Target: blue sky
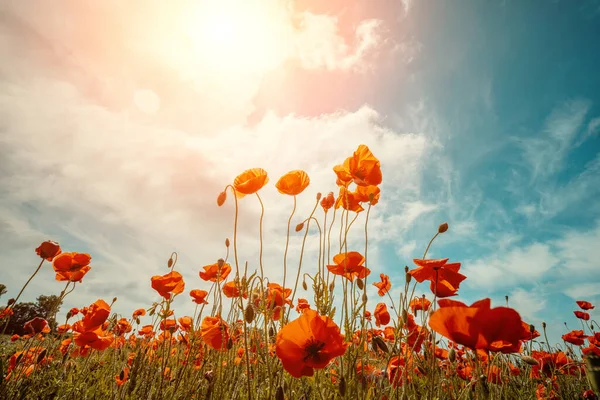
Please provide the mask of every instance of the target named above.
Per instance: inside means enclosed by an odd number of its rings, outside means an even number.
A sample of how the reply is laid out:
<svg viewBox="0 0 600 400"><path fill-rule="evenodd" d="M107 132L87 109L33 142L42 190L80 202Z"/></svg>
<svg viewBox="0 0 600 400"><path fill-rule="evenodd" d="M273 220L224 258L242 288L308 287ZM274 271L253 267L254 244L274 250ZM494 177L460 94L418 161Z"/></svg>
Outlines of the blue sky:
<svg viewBox="0 0 600 400"><path fill-rule="evenodd" d="M0 95L0 247L3 258L1 279L13 297L36 265L34 249L41 240L55 239L67 250L90 252L93 269L67 300L65 308L88 304L100 297L120 297L114 309L125 314L157 299L149 284L150 275L166 273L164 265L171 251L178 251L188 290L206 287L196 276L201 267L224 255L223 240L231 234L232 208L216 208L215 197L241 170L257 166L268 170L272 183L289 169L307 170L313 182L299 203L299 216L309 212L315 193L335 190L332 168L363 142L382 160L382 199L370 218L370 265L374 278L384 271L397 285L403 281L402 267L420 255L440 222L448 221L451 229L436 241L430 255L460 261L468 278L461 286L460 297L468 302L490 295L495 305L502 305L505 297L530 323L548 322L553 339L579 325L572 312L578 299L599 303L600 183L600 61L595 38L600 37L600 1L489 2L375 1L363 2L263 1L254 9L244 9L246 32L218 45L223 38L184 24L193 2L181 0L170 4L108 1L100 5L64 2L53 5L13 2L0 6L5 15L0 25ZM272 279L280 278L284 227L292 203L281 200L271 185L263 193L267 204L266 239L274 244L266 250L265 263ZM242 258L256 265L258 205L244 199ZM25 299L61 291L48 266L24 295ZM291 258L297 260L300 238L293 237ZM179 300L182 312L192 307L187 298ZM241 11L224 10L225 18ZM268 35L254 31L261 24Z"/></svg>

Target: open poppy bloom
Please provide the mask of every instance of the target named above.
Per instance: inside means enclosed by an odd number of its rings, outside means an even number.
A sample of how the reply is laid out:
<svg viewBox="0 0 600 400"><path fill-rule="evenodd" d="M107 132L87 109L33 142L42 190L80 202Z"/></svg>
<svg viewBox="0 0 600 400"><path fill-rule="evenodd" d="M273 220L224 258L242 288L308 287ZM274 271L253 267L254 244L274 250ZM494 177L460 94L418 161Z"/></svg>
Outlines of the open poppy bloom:
<svg viewBox="0 0 600 400"><path fill-rule="evenodd" d="M523 327L521 317L515 310L505 307L491 308L490 299L484 299L467 306L461 302L444 299L438 302L441 308L431 314L429 320L429 326L434 330L452 341L463 345L474 350L478 349L506 353L512 353L520 350Z"/></svg>
<svg viewBox="0 0 600 400"><path fill-rule="evenodd" d="M208 316L203 319L201 327L201 335L204 342L210 347L216 350L226 350L229 339L230 338L227 324L222 320L220 316L212 317Z"/></svg>
<svg viewBox="0 0 600 400"><path fill-rule="evenodd" d="M582 309L586 311L589 310L596 308L590 302L586 301L576 301L577 305Z"/></svg>
<svg viewBox="0 0 600 400"><path fill-rule="evenodd" d="M234 187L236 193L236 197L241 198L247 195L252 194L257 192L268 183L268 178L267 173L264 169L260 168L253 168L243 172L234 179L233 187Z"/></svg>
<svg viewBox="0 0 600 400"><path fill-rule="evenodd" d="M315 310L306 309L300 317L284 326L278 333L276 339L276 354L281 361L285 370L294 377L299 378L303 376L313 376L314 370L325 368L334 358L344 354L347 346L344 342L344 338L335 322L326 316L320 316Z"/></svg>
<svg viewBox="0 0 600 400"><path fill-rule="evenodd" d="M442 298L454 296L459 288L460 283L467 277L457 272L462 264L456 263L447 264L448 259L427 260L415 259L413 261L418 267L407 272L420 283L426 280L432 281L430 287L432 291L437 297Z"/></svg>
<svg viewBox="0 0 600 400"><path fill-rule="evenodd" d="M152 288L156 290L161 296L168 300L171 298L171 295L176 295L182 293L185 287L182 275L176 271L172 271L162 276L153 276L151 279Z"/></svg>
<svg viewBox="0 0 600 400"><path fill-rule="evenodd" d="M141 316L145 316L146 314L146 310L142 308L138 309L137 309L133 312L132 316L135 320L135 318L139 318Z"/></svg>
<svg viewBox="0 0 600 400"><path fill-rule="evenodd" d="M195 303L200 304L209 304L206 300L206 296L208 295L208 292L204 290L195 289L190 292L190 295Z"/></svg>
<svg viewBox="0 0 600 400"><path fill-rule="evenodd" d="M371 207L377 204L380 198L380 188L377 186L357 186L355 194L355 198L360 202L370 203Z"/></svg>
<svg viewBox="0 0 600 400"><path fill-rule="evenodd" d="M584 344L584 342L587 337L584 333L584 331L582 330L574 330L566 334L562 335L562 339L566 342L570 343L576 346L580 346Z"/></svg>
<svg viewBox="0 0 600 400"><path fill-rule="evenodd" d="M352 282L356 278L364 278L370 274L370 270L364 266L365 259L359 252L351 251L352 252L336 254L333 258L334 265L327 265L328 270L332 273L338 275L343 276Z"/></svg>
<svg viewBox="0 0 600 400"><path fill-rule="evenodd" d="M43 318L39 317L36 317L31 320L25 323L24 326L24 330L32 334L45 333L50 333L50 328L47 321Z"/></svg>
<svg viewBox="0 0 600 400"><path fill-rule="evenodd" d="M578 311L574 311L575 316L578 318L586 321L590 319L590 314L586 312Z"/></svg>
<svg viewBox="0 0 600 400"><path fill-rule="evenodd" d="M109 333L99 328L93 331L75 332L73 337L76 344L81 347L85 347L88 346L93 349L101 351L105 350L114 342L114 337Z"/></svg>
<svg viewBox="0 0 600 400"><path fill-rule="evenodd" d="M61 253L61 249L58 243L53 241L48 240L40 244L40 246L35 249L37 255L46 260L51 262L57 255Z"/></svg>
<svg viewBox="0 0 600 400"><path fill-rule="evenodd" d="M119 375L115 376L115 379L118 386L120 386L124 384L128 380L129 374L130 369L127 367L125 367L121 372Z"/></svg>
<svg viewBox="0 0 600 400"><path fill-rule="evenodd" d="M376 322L376 326L387 325L390 321L390 315L387 309L387 307L385 303L378 303L373 313Z"/></svg>
<svg viewBox="0 0 600 400"><path fill-rule="evenodd" d="M325 196L322 198L320 203L325 213L335 204L335 199L333 193L334 192L329 192L327 196Z"/></svg>
<svg viewBox="0 0 600 400"><path fill-rule="evenodd" d="M389 276L384 274L380 274L381 282L376 282L372 284L378 288L378 295L380 296L384 296L391 288L391 284L389 280Z"/></svg>
<svg viewBox="0 0 600 400"><path fill-rule="evenodd" d="M346 187L352 182L359 186L379 185L382 181L382 176L380 162L372 153L366 145L361 144L351 157L347 158L342 165L338 165L333 168L337 176L338 184Z"/></svg>
<svg viewBox="0 0 600 400"><path fill-rule="evenodd" d="M298 313L302 313L304 310L309 309L310 309L310 306L307 300L302 298L299 298L296 306L296 310Z"/></svg>
<svg viewBox="0 0 600 400"><path fill-rule="evenodd" d="M280 178L275 185L277 189L280 193L289 195L294 196L299 194L304 191L309 184L310 184L310 180L308 176L305 171L299 170L295 170L287 173Z"/></svg>
<svg viewBox="0 0 600 400"><path fill-rule="evenodd" d="M101 327L108 318L112 309L110 307L104 300L100 299L88 307L80 311L85 314L83 319L74 323L72 327L74 331L79 332L93 331Z"/></svg>
<svg viewBox="0 0 600 400"><path fill-rule="evenodd" d="M273 314L271 316L273 320L278 320L281 318L281 314L283 307L287 304L291 304L291 300L288 299L292 292L290 288L284 288L280 285L276 283L269 283L268 285L266 304L267 309L271 310Z"/></svg>
<svg viewBox="0 0 600 400"><path fill-rule="evenodd" d="M222 286L222 291L225 296L229 298L242 297L242 294L240 289L239 284L234 281L229 281L231 282L228 282ZM246 297L248 296L243 296Z"/></svg>
<svg viewBox="0 0 600 400"><path fill-rule="evenodd" d="M414 297L409 304L409 306L414 314L416 311L421 310L425 312L428 310L431 305L431 303L427 298L423 297Z"/></svg>
<svg viewBox="0 0 600 400"><path fill-rule="evenodd" d="M218 281L224 281L232 270L230 264L226 263L221 259L216 263L209 265L203 267L204 271L200 271L199 275L202 280L215 282Z"/></svg>
<svg viewBox="0 0 600 400"><path fill-rule="evenodd" d="M80 281L91 268L89 265L91 258L89 254L72 252L70 253L62 253L53 258L52 266L56 274L56 281L67 281L76 282Z"/></svg>
<svg viewBox="0 0 600 400"><path fill-rule="evenodd" d="M340 187L340 192L336 201L335 202L335 210L341 207L348 211L352 211L357 213L363 211L364 209L360 204L360 198L355 192L351 192L344 187Z"/></svg>
<svg viewBox="0 0 600 400"><path fill-rule="evenodd" d="M523 321L522 324L522 329L521 340L524 341L532 340L538 337L540 337L540 333L534 328L532 330L532 325L529 324Z"/></svg>

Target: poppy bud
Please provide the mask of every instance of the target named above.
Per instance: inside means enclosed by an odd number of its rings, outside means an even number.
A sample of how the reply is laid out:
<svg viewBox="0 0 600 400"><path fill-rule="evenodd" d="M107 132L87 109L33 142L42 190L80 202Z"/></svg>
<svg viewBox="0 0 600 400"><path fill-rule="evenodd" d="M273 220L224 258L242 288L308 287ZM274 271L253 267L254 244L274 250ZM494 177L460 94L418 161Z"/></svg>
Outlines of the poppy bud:
<svg viewBox="0 0 600 400"><path fill-rule="evenodd" d="M253 319L254 321L255 314L253 306L250 304L248 304L244 313L245 321L248 323L252 323Z"/></svg>
<svg viewBox="0 0 600 400"><path fill-rule="evenodd" d="M322 196L321 192L318 192L316 196L316 200L318 201L320 200Z"/></svg>
<svg viewBox="0 0 600 400"><path fill-rule="evenodd" d="M362 280L363 279L357 278L356 283L359 289L362 290L364 289L364 284Z"/></svg>
<svg viewBox="0 0 600 400"><path fill-rule="evenodd" d="M117 301L117 297L114 297L112 301L113 304Z"/></svg>
<svg viewBox="0 0 600 400"><path fill-rule="evenodd" d="M233 341L231 337L230 337L227 342L227 349L230 350L233 346Z"/></svg>
<svg viewBox="0 0 600 400"><path fill-rule="evenodd" d="M329 285L329 291L332 292L334 291L335 285L334 281L332 281Z"/></svg>
<svg viewBox="0 0 600 400"><path fill-rule="evenodd" d="M268 333L270 337L274 336L275 335L275 331L273 327L269 327Z"/></svg>
<svg viewBox="0 0 600 400"><path fill-rule="evenodd" d="M409 267L407 266L405 266L405 273L408 273L409 269Z"/></svg>
<svg viewBox="0 0 600 400"><path fill-rule="evenodd" d="M450 362L454 362L456 358L456 352L453 346L449 351L448 356L448 358Z"/></svg>
<svg viewBox="0 0 600 400"><path fill-rule="evenodd" d="M405 274L406 283L410 283L412 278L412 275L408 273Z"/></svg>
<svg viewBox="0 0 600 400"><path fill-rule="evenodd" d="M15 299L14 298L10 298L7 302L7 306L10 306L15 303Z"/></svg>
<svg viewBox="0 0 600 400"><path fill-rule="evenodd" d="M125 372L126 371L122 370L119 375L119 379L122 381L125 377Z"/></svg>
<svg viewBox="0 0 600 400"><path fill-rule="evenodd" d="M544 322L542 322L542 328L545 329L546 329L546 323Z"/></svg>
<svg viewBox="0 0 600 400"><path fill-rule="evenodd" d="M36 363L40 363L45 357L47 353L47 350L45 349L40 352L36 360Z"/></svg>
<svg viewBox="0 0 600 400"><path fill-rule="evenodd" d="M377 346L380 349L385 353L389 353L389 348L388 348L386 343L385 342L381 337L377 336L376 335L373 339L373 341Z"/></svg>
<svg viewBox="0 0 600 400"><path fill-rule="evenodd" d="M342 377L340 380L338 387L338 390L341 396L345 396L346 392L346 382L345 377Z"/></svg>
<svg viewBox="0 0 600 400"><path fill-rule="evenodd" d="M405 324L408 320L408 314L406 310L407 309L403 309L401 314L402 320Z"/></svg>
<svg viewBox="0 0 600 400"><path fill-rule="evenodd" d="M448 229L449 228L448 223L444 222L445 223L440 224L438 228L438 233L441 233L439 234L446 232Z"/></svg>
<svg viewBox="0 0 600 400"><path fill-rule="evenodd" d="M302 286L305 291L308 290L308 287L305 280L303 280L302 285Z"/></svg>
<svg viewBox="0 0 600 400"><path fill-rule="evenodd" d="M284 400L284 390L282 386L279 386L276 391L275 399L278 400Z"/></svg>
<svg viewBox="0 0 600 400"><path fill-rule="evenodd" d="M35 250L38 255L43 259L50 261L56 256L61 253L61 249L58 243L50 240L44 242Z"/></svg>
<svg viewBox="0 0 600 400"><path fill-rule="evenodd" d="M228 247L230 246L230 243L229 238L226 238L225 242L225 246Z"/></svg>
<svg viewBox="0 0 600 400"><path fill-rule="evenodd" d="M224 191L220 193L217 198L217 204L219 207L223 205L226 200L226 192Z"/></svg>
<svg viewBox="0 0 600 400"><path fill-rule="evenodd" d="M172 257L170 258L169 258L168 262L167 266L168 264L168 268L171 268L173 266L173 262L174 262Z"/></svg>
<svg viewBox="0 0 600 400"><path fill-rule="evenodd" d="M530 333L533 333L535 330L535 326L532 324L530 324L529 327Z"/></svg>
<svg viewBox="0 0 600 400"><path fill-rule="evenodd" d="M521 356L522 361L523 361L527 364L533 366L539 365L539 362L534 358L533 357L524 355L525 356Z"/></svg>
<svg viewBox="0 0 600 400"><path fill-rule="evenodd" d="M296 225L295 230L297 232L301 231L303 229L304 225L304 221Z"/></svg>

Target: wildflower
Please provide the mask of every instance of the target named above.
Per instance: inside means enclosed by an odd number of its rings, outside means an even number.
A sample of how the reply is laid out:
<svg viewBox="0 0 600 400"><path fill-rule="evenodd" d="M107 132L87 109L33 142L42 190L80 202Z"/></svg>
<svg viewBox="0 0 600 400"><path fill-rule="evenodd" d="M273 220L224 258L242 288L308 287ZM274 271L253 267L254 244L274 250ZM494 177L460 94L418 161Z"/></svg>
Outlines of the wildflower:
<svg viewBox="0 0 600 400"><path fill-rule="evenodd" d="M381 282L376 282L372 284L378 288L378 295L380 296L384 296L391 288L391 284L389 280L389 276L382 273L380 275Z"/></svg>
<svg viewBox="0 0 600 400"><path fill-rule="evenodd" d="M135 310L132 315L133 318L139 318L141 316L145 316L146 314L146 310L142 308Z"/></svg>
<svg viewBox="0 0 600 400"><path fill-rule="evenodd" d="M566 342L570 343L574 345L579 346L583 345L586 337L583 330L574 330L566 334L562 335L562 339Z"/></svg>
<svg viewBox="0 0 600 400"><path fill-rule="evenodd" d="M376 322L376 326L387 325L390 321L390 315L387 309L387 307L385 303L378 303L376 306L375 310L373 313Z"/></svg>
<svg viewBox="0 0 600 400"><path fill-rule="evenodd" d="M578 318L586 321L590 319L590 314L586 312L576 311L574 311L575 316Z"/></svg>
<svg viewBox="0 0 600 400"><path fill-rule="evenodd" d="M286 304L291 304L291 301L287 298L291 295L292 291L290 288L284 288L280 285L276 283L268 283L267 298L266 303L268 309L273 311L272 320L279 320L281 316L281 312L283 308Z"/></svg>
<svg viewBox="0 0 600 400"><path fill-rule="evenodd" d="M51 262L53 259L55 257L61 253L60 245L56 242L49 240L41 243L40 246L35 249L37 255L46 260Z"/></svg>
<svg viewBox="0 0 600 400"><path fill-rule="evenodd" d="M577 305L583 310L587 311L595 308L590 302L586 301L576 301Z"/></svg>
<svg viewBox="0 0 600 400"><path fill-rule="evenodd" d="M372 206L376 205L380 198L380 188L377 186L357 186L355 194L355 198L360 202L364 202L368 203Z"/></svg>
<svg viewBox="0 0 600 400"><path fill-rule="evenodd" d="M45 333L50 333L50 328L47 321L44 318L36 317L31 320L26 322L24 325L24 330L32 334Z"/></svg>
<svg viewBox="0 0 600 400"><path fill-rule="evenodd" d="M409 304L409 306L414 314L416 311L421 310L425 312L428 310L431 305L431 303L427 298L423 297L414 297Z"/></svg>
<svg viewBox="0 0 600 400"><path fill-rule="evenodd" d="M178 328L177 321L174 320L176 319L163 319L160 323L159 328L163 331L168 331L172 333L176 331Z"/></svg>
<svg viewBox="0 0 600 400"><path fill-rule="evenodd" d="M447 259L429 260L414 259L413 261L418 267L407 272L420 283L426 280L432 281L430 287L432 291L437 297L442 298L455 296L460 284L467 277L457 272L462 264L456 263L447 264Z"/></svg>
<svg viewBox="0 0 600 400"><path fill-rule="evenodd" d="M328 195L322 198L320 203L325 213L334 205L335 201L334 197L333 192L329 192Z"/></svg>
<svg viewBox="0 0 600 400"><path fill-rule="evenodd" d="M267 174L265 170L261 168L254 168L245 171L239 175L234 179L233 187L235 188L237 198L241 198L247 195L255 193L267 184L269 180Z"/></svg>
<svg viewBox="0 0 600 400"><path fill-rule="evenodd" d="M72 327L74 331L78 332L93 331L101 327L108 318L111 310L109 305L103 300L99 299L85 310L84 317L83 319L74 323Z"/></svg>
<svg viewBox="0 0 600 400"><path fill-rule="evenodd" d="M341 187L340 192L337 199L335 203L335 210L341 207L349 211L352 211L357 213L363 211L364 209L360 204L360 198L357 193L348 191L345 187Z"/></svg>
<svg viewBox="0 0 600 400"><path fill-rule="evenodd" d="M305 171L299 170L295 170L287 173L280 178L275 185L277 189L280 193L289 195L294 196L299 194L304 191L309 184L310 184L310 180L308 176Z"/></svg>
<svg viewBox="0 0 600 400"><path fill-rule="evenodd" d="M356 278L364 278L370 274L370 270L363 265L365 261L364 257L359 252L353 251L346 253L341 253L334 256L333 261L335 264L331 265L327 265L328 270L334 274L343 276L352 282Z"/></svg>
<svg viewBox="0 0 600 400"><path fill-rule="evenodd" d="M179 325L183 331L188 331L192 330L192 324L193 322L191 317L187 316L182 316L184 317L180 317L178 320Z"/></svg>
<svg viewBox="0 0 600 400"><path fill-rule="evenodd" d="M242 297L242 294L240 290L239 285L234 281L230 281L223 285L222 290L223 294L227 297L229 298Z"/></svg>
<svg viewBox="0 0 600 400"><path fill-rule="evenodd" d="M70 253L62 253L53 258L52 266L56 274L55 280L62 281L80 282L85 275L91 268L89 265L91 258L89 254L72 252Z"/></svg>
<svg viewBox="0 0 600 400"><path fill-rule="evenodd" d="M333 358L343 355L346 350L346 345L338 327L333 320L326 316L320 316L315 310L306 309L300 317L284 326L278 333L276 339L276 354L281 361L285 370L294 377L298 378L302 376L313 376L315 369L325 368Z"/></svg>
<svg viewBox="0 0 600 400"><path fill-rule="evenodd" d="M308 309L310 309L310 306L307 300L299 297L298 302L296 307L296 311L299 313L301 313Z"/></svg>
<svg viewBox="0 0 600 400"><path fill-rule="evenodd" d="M223 205L226 200L226 196L227 196L225 191L224 191L220 193L217 198L217 204L219 207Z"/></svg>
<svg viewBox="0 0 600 400"><path fill-rule="evenodd" d="M117 336L121 336L132 331L132 327L131 325L126 318L122 318L118 320L113 329L113 331Z"/></svg>
<svg viewBox="0 0 600 400"><path fill-rule="evenodd" d="M476 302L469 306L457 301L443 299L438 302L441 308L431 314L428 325L434 330L449 339L474 350L480 349L505 353L519 352L520 348L520 339L522 332L522 322L520 316L515 310L504 307L490 308L490 299L484 299Z"/></svg>
<svg viewBox="0 0 600 400"><path fill-rule="evenodd" d="M195 289L190 292L190 295L195 303L200 304L209 304L206 300L206 296L208 295L208 292L204 290Z"/></svg>
<svg viewBox="0 0 600 400"><path fill-rule="evenodd" d="M176 295L182 293L184 289L185 285L182 275L176 271L172 271L162 276L154 276L151 278L152 288L156 290L161 296L168 300L171 298L171 295Z"/></svg>
<svg viewBox="0 0 600 400"><path fill-rule="evenodd" d="M367 146L361 144L353 154L353 155L345 160L343 164L335 166L333 169L337 176L338 180L338 185L343 186L348 186L352 181L360 186L379 185L382 181L382 175L380 165L380 161L375 157Z"/></svg>
<svg viewBox="0 0 600 400"><path fill-rule="evenodd" d="M202 280L215 282L218 281L224 281L232 270L230 264L226 263L221 259L216 263L209 265L203 267L204 271L200 271L199 275Z"/></svg>
<svg viewBox="0 0 600 400"><path fill-rule="evenodd" d="M120 386L124 384L128 380L129 374L130 369L127 367L125 367L121 372L119 375L115 376L115 379L118 386Z"/></svg>
<svg viewBox="0 0 600 400"><path fill-rule="evenodd" d="M227 324L222 320L220 316L212 317L208 316L203 319L200 333L204 342L210 347L216 350L227 350L226 345L230 338Z"/></svg>

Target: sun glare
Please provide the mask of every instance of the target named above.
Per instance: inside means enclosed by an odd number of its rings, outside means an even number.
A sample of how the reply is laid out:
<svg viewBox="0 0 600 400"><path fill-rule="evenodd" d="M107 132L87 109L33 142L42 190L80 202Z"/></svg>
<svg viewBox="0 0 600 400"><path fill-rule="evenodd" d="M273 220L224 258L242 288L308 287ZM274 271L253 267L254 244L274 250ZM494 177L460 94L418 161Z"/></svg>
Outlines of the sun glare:
<svg viewBox="0 0 600 400"><path fill-rule="evenodd" d="M275 67L285 56L285 33L286 29L285 18L282 13L283 9L276 2L264 1L242 1L238 0L220 1L211 0L199 3L186 17L185 31L193 43L193 47L205 65L218 69L248 70L252 72L262 72L267 69Z"/></svg>

